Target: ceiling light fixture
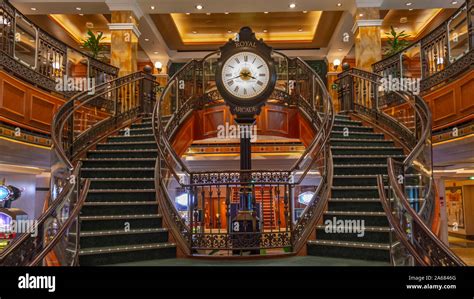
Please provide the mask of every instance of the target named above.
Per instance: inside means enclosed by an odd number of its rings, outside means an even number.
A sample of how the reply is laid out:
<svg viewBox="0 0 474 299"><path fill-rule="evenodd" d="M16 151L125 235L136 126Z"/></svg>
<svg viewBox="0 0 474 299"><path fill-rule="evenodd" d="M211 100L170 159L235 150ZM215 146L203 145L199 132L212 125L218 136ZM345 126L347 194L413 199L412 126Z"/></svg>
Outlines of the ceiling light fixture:
<svg viewBox="0 0 474 299"><path fill-rule="evenodd" d="M192 31L193 34L197 34L199 32L195 31Z"/></svg>
<svg viewBox="0 0 474 299"><path fill-rule="evenodd" d="M334 70L337 70L338 68L341 64L341 60L339 59L334 59L333 64Z"/></svg>
<svg viewBox="0 0 474 299"><path fill-rule="evenodd" d="M155 10L155 6L153 6L149 7L153 10Z"/></svg>
<svg viewBox="0 0 474 299"><path fill-rule="evenodd" d="M230 14L228 13L230 12L225 12L226 15Z"/></svg>
<svg viewBox="0 0 474 299"><path fill-rule="evenodd" d="M411 6L413 4L411 2L407 2L406 5L407 6Z"/></svg>
<svg viewBox="0 0 474 299"><path fill-rule="evenodd" d="M364 15L365 14L361 13L360 12L359 17L363 17Z"/></svg>
<svg viewBox="0 0 474 299"><path fill-rule="evenodd" d="M199 4L200 5L196 5L196 9L201 10L203 9L203 6Z"/></svg>
<svg viewBox="0 0 474 299"><path fill-rule="evenodd" d="M233 32L230 30L226 31L230 34Z"/></svg>
<svg viewBox="0 0 474 299"><path fill-rule="evenodd" d="M211 13L209 12L207 13L205 14L207 15L211 15Z"/></svg>
<svg viewBox="0 0 474 299"><path fill-rule="evenodd" d="M299 28L298 31L301 32L304 30L301 28Z"/></svg>
<svg viewBox="0 0 474 299"><path fill-rule="evenodd" d="M184 14L189 15L191 14L188 12Z"/></svg>
<svg viewBox="0 0 474 299"><path fill-rule="evenodd" d="M268 14L270 12L266 11L265 10L264 14Z"/></svg>
<svg viewBox="0 0 474 299"><path fill-rule="evenodd" d="M266 33L269 31L266 29L264 29L263 32Z"/></svg>
<svg viewBox="0 0 474 299"><path fill-rule="evenodd" d="M83 9L80 7L76 7L76 10L81 11Z"/></svg>
<svg viewBox="0 0 474 299"><path fill-rule="evenodd" d="M84 14L82 13L80 13L79 16L84 16Z"/></svg>
<svg viewBox="0 0 474 299"><path fill-rule="evenodd" d="M340 7L342 6L342 3L337 3L337 6Z"/></svg>
<svg viewBox="0 0 474 299"><path fill-rule="evenodd" d="M34 7L29 8L33 11L36 11L38 9Z"/></svg>
<svg viewBox="0 0 474 299"><path fill-rule="evenodd" d="M458 1L452 1L451 4L454 5L458 4Z"/></svg>
<svg viewBox="0 0 474 299"><path fill-rule="evenodd" d="M154 53L156 56L159 52L158 51L154 51Z"/></svg>
<svg viewBox="0 0 474 299"><path fill-rule="evenodd" d="M292 9L296 7L296 4L295 3L291 3L290 5L289 3L289 8L293 8Z"/></svg>
<svg viewBox="0 0 474 299"><path fill-rule="evenodd" d="M309 11L304 10L306 11L303 11L304 15L305 14Z"/></svg>
<svg viewBox="0 0 474 299"><path fill-rule="evenodd" d="M143 39L147 42L149 41L149 38L147 38Z"/></svg>
<svg viewBox="0 0 474 299"><path fill-rule="evenodd" d="M413 8L410 8L409 11L413 11Z"/></svg>

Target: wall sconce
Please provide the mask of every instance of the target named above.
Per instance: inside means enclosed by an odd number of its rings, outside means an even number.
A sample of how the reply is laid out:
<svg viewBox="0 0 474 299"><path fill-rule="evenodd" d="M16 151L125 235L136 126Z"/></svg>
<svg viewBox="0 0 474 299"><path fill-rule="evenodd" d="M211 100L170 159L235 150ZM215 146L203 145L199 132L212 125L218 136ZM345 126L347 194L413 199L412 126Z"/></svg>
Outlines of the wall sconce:
<svg viewBox="0 0 474 299"><path fill-rule="evenodd" d="M158 73L161 73L162 69L162 63L160 61L156 61L154 65L157 70Z"/></svg>
<svg viewBox="0 0 474 299"><path fill-rule="evenodd" d="M341 64L341 60L339 59L334 59L333 63L333 67L336 72L338 68Z"/></svg>

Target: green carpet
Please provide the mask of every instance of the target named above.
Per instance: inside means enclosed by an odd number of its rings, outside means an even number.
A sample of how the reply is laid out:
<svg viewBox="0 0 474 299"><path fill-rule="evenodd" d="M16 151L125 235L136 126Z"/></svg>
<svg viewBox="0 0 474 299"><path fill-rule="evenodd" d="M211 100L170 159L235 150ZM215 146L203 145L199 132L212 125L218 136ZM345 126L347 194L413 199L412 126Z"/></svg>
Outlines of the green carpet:
<svg viewBox="0 0 474 299"><path fill-rule="evenodd" d="M185 258L181 259L162 259L125 263L115 264L112 266L213 266L211 267L220 266L390 266L389 263L378 261L368 261L352 259L334 258L315 256L295 256L293 257L266 259L242 260L220 260L198 259Z"/></svg>

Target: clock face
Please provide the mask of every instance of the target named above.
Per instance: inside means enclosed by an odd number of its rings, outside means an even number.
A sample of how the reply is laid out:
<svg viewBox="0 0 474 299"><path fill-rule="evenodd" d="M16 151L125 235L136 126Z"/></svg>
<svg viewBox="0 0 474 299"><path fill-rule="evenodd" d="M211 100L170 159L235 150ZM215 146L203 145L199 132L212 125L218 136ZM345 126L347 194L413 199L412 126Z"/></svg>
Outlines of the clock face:
<svg viewBox="0 0 474 299"><path fill-rule="evenodd" d="M250 52L240 52L233 55L224 62L221 75L224 88L232 95L235 97L243 99L250 99L255 98L264 93L270 81L270 70L268 65L264 59L257 54Z"/></svg>

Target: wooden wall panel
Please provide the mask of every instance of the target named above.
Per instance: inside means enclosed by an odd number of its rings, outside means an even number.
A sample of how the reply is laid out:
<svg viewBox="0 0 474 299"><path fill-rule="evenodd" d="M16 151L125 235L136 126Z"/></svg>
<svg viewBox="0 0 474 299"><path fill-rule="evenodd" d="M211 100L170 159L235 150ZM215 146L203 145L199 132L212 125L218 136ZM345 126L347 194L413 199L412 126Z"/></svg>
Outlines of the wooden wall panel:
<svg viewBox="0 0 474 299"><path fill-rule="evenodd" d="M275 109L269 108L267 109L266 110L266 117L265 119L266 131L270 133L271 132L288 135L289 133L289 115L288 111L282 111Z"/></svg>
<svg viewBox="0 0 474 299"><path fill-rule="evenodd" d="M474 119L474 70L473 70L456 80L432 92L425 94L422 96L429 105L432 112L433 122L433 130L440 130L444 128L452 126Z"/></svg>
<svg viewBox="0 0 474 299"><path fill-rule="evenodd" d="M203 135L204 137L211 136L215 136L217 133L217 127L220 125L225 125L226 121L228 121L226 117L227 112L228 110L223 107L219 108L221 109L216 110L212 110L203 112L202 117L202 129Z"/></svg>
<svg viewBox="0 0 474 299"><path fill-rule="evenodd" d="M26 91L21 89L14 85L8 82L4 81L2 83L2 101L1 110L7 114L5 115L10 115L15 118L17 117L24 118L26 113Z"/></svg>
<svg viewBox="0 0 474 299"><path fill-rule="evenodd" d="M53 117L53 112L55 109L55 104L43 98L36 96L32 96L31 105L31 111L35 111L31 115L31 122L37 123L39 125L49 126Z"/></svg>

